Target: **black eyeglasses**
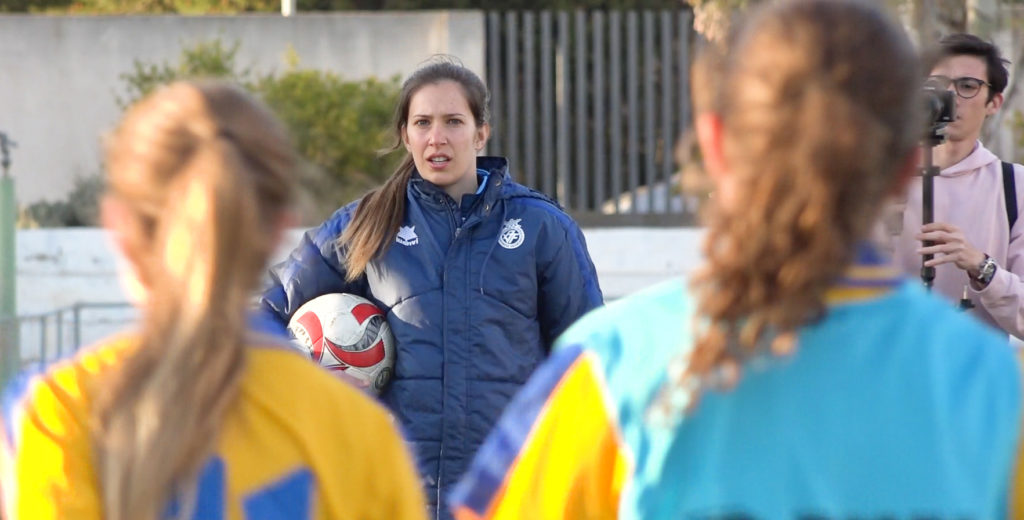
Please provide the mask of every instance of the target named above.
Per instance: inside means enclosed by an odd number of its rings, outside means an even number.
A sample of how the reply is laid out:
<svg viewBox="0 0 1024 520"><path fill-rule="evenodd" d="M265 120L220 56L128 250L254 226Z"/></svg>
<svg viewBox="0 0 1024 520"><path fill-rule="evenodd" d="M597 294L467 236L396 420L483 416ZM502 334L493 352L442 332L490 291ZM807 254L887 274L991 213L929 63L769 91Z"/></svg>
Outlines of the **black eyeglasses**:
<svg viewBox="0 0 1024 520"><path fill-rule="evenodd" d="M957 95L964 99L970 99L978 95L982 86L989 86L991 89L991 84L978 78L968 77L951 78L939 75L935 75L928 78L926 85L932 86L943 89L948 89L951 84L953 85Z"/></svg>

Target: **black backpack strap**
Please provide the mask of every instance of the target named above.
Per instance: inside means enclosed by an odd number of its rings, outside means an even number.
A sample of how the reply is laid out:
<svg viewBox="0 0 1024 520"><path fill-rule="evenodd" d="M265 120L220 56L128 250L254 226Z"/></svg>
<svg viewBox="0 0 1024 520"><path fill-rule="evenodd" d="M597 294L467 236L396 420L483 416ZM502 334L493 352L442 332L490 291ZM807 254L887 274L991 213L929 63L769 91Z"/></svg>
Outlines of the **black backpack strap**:
<svg viewBox="0 0 1024 520"><path fill-rule="evenodd" d="M1013 164L1008 162L1002 161L1002 174L1007 217L1010 230L1014 225L1018 217L1017 198L1015 183L1015 178Z"/></svg>

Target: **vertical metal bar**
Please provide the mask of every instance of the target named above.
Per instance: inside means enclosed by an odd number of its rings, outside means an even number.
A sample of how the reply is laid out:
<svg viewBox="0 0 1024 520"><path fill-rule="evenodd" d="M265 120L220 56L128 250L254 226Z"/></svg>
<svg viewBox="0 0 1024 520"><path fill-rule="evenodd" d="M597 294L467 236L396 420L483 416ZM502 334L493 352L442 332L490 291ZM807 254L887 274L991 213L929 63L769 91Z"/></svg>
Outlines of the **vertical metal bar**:
<svg viewBox="0 0 1024 520"><path fill-rule="evenodd" d="M569 118L571 81L568 77L568 50L569 28L568 12L559 10L557 18L558 36L556 56L556 88L557 122L556 155L557 169L557 180L556 197L567 209L571 209L571 201L569 195L571 180L571 174L569 170Z"/></svg>
<svg viewBox="0 0 1024 520"><path fill-rule="evenodd" d="M63 354L63 317L64 309L58 309L56 315L56 336L57 340L56 347L56 359L60 359Z"/></svg>
<svg viewBox="0 0 1024 520"><path fill-rule="evenodd" d="M535 14L531 11L523 12L522 38L523 46L523 102L524 130L523 134L524 144L524 153L520 169L521 173L520 177L527 186L537 188L537 168L536 101L535 56L536 52L534 48L535 26Z"/></svg>
<svg viewBox="0 0 1024 520"><path fill-rule="evenodd" d="M14 178L8 174L7 138L5 134L0 134L0 140L3 140L3 173L0 177L0 385L5 385L8 380L16 374L20 367L20 325L17 319L16 298L16 224L17 216Z"/></svg>
<svg viewBox="0 0 1024 520"><path fill-rule="evenodd" d="M501 143L502 127L505 123L502 119L502 92L501 27L500 12L492 11L487 14L488 26L487 31L488 81L491 97L490 105L492 134L488 146L488 155L503 155L503 150Z"/></svg>
<svg viewBox="0 0 1024 520"><path fill-rule="evenodd" d="M690 41L692 34L692 23L690 11L681 10L678 15L677 27L679 35L678 76L677 90L679 94L678 124L676 134L683 135L687 132L691 131L692 125L690 109L690 64L691 60ZM691 214L697 211L697 207L691 208L687 197L682 197L684 213Z"/></svg>
<svg viewBox="0 0 1024 520"><path fill-rule="evenodd" d="M604 73L604 46L603 35L604 17L602 11L593 11L591 23L592 37L593 88L592 107L594 124L593 129L594 143L592 156L594 160L591 178L595 194L594 198L596 209L600 210L605 200L605 186L606 182L605 165L606 158L605 139L606 128L605 124Z"/></svg>
<svg viewBox="0 0 1024 520"><path fill-rule="evenodd" d="M656 30L654 14L650 9L642 12L643 30L643 71L642 82L643 86L644 156L644 183L646 187L647 213L655 213L655 189L658 183L655 159L655 130L656 126L655 99L655 47L654 43Z"/></svg>
<svg viewBox="0 0 1024 520"><path fill-rule="evenodd" d="M554 51L552 44L552 11L542 11L540 15L541 79L541 168L543 184L542 191L549 196L554 196L556 171L555 166L554 137L554 88L552 59Z"/></svg>
<svg viewBox="0 0 1024 520"><path fill-rule="evenodd" d="M690 69L691 57L690 40L692 36L692 30L691 15L689 11L680 11L678 15L679 43L679 57L678 61L679 71L678 90L680 94L680 118L678 132L682 133L691 127L690 98Z"/></svg>
<svg viewBox="0 0 1024 520"><path fill-rule="evenodd" d="M576 200L575 209L580 210L588 210L587 195L590 188L588 163L587 159L590 152L587 145L588 127L586 81L586 21L585 10L577 9L574 15L574 30L573 34L575 53L574 59L575 71L574 77L575 85L575 112L576 180L575 184Z"/></svg>
<svg viewBox="0 0 1024 520"><path fill-rule="evenodd" d="M622 170L623 160L621 99L621 66L622 46L621 15L619 11L612 11L609 16L609 41L610 63L609 79L611 107L609 113L610 144L609 149L610 155L609 159L611 187L611 196L614 203L614 214L622 213L623 201L623 174Z"/></svg>
<svg viewBox="0 0 1024 520"><path fill-rule="evenodd" d="M519 161L518 142L520 138L518 125L519 115L518 101L520 94L518 80L518 52L517 39L518 35L517 22L517 11L505 12L506 19L505 50L505 68L506 72L505 85L505 90L507 98L506 125L506 150L504 155L508 157L514 174L518 169L515 161Z"/></svg>
<svg viewBox="0 0 1024 520"><path fill-rule="evenodd" d="M672 42L673 36L671 11L661 11L659 15L660 21L661 52L659 58L661 73L660 83L661 119L662 124L661 133L662 152L661 157L661 178L666 187L666 203L664 213L672 213L679 181L673 177L674 151L677 136L673 132L674 122L678 117L674 110L672 101L673 91L671 83L672 79Z"/></svg>
<svg viewBox="0 0 1024 520"><path fill-rule="evenodd" d="M638 29L638 16L636 11L629 11L626 15L626 62L627 106L627 164L628 186L631 196L630 213L638 213L638 189L640 181L640 168L639 146L641 138L639 126L639 117L633 117L639 114L638 55L639 38Z"/></svg>
<svg viewBox="0 0 1024 520"><path fill-rule="evenodd" d="M76 352L81 346L81 305L77 303L72 306L73 318L73 343L72 347Z"/></svg>
<svg viewBox="0 0 1024 520"><path fill-rule="evenodd" d="M48 361L47 356L48 330L48 319L46 314L40 315L40 361L44 366Z"/></svg>

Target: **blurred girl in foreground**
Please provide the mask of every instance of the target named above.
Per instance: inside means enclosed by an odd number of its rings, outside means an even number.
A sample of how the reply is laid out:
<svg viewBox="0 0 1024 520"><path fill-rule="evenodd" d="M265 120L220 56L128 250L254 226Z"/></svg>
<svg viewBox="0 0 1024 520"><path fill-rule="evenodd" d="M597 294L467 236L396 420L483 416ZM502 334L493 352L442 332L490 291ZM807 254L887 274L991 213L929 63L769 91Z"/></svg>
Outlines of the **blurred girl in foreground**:
<svg viewBox="0 0 1024 520"><path fill-rule="evenodd" d="M923 290L915 280L902 280L865 240L887 196L898 193L916 167L915 145L924 126L918 114L920 77L914 51L902 30L868 2L811 0L770 4L733 37L727 53L705 59L693 81L700 113L696 125L705 164L717 188L708 221L705 268L688 280L662 284L587 315L560 338L557 350L511 404L453 497L457 518L998 518L1003 517L1020 421L1020 385L1016 363L1004 339Z"/></svg>
<svg viewBox="0 0 1024 520"><path fill-rule="evenodd" d="M247 323L247 305L284 228L293 182L294 153L280 123L264 107L237 88L221 83L177 83L156 92L129 110L108 147L109 191L103 202L103 221L127 261L126 277L142 314L139 330L101 343L29 382L14 407L5 411L7 471L2 480L8 519L87 519L128 520L166 518L205 519L424 518L425 509L410 459L383 409L284 345L284 330L254 330Z"/></svg>

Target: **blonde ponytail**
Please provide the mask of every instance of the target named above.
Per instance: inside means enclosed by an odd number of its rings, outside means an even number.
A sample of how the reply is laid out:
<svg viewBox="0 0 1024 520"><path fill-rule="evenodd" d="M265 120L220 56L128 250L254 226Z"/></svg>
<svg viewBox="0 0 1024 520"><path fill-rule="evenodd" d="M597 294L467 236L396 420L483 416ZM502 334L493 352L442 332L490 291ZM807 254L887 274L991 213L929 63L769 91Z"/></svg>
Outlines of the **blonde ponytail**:
<svg viewBox="0 0 1024 520"><path fill-rule="evenodd" d="M271 116L244 93L222 84L177 84L158 93L131 110L109 147L111 195L137 210L133 235L127 250L151 296L145 305L137 347L113 375L113 390L97 400L95 442L105 515L110 520L152 519L163 511L174 490L186 486L214 447L225 414L236 396L245 364L246 305L273 246L274 225L288 199L293 158L285 136Z"/></svg>

